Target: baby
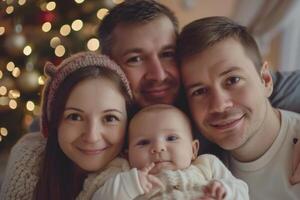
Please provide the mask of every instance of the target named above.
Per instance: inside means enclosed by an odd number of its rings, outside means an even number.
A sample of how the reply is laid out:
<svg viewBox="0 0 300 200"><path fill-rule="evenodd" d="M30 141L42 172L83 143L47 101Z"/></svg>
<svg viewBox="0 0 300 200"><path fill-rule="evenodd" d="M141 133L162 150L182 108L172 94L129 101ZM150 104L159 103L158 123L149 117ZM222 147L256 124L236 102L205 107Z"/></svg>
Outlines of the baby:
<svg viewBox="0 0 300 200"><path fill-rule="evenodd" d="M128 145L128 158L130 167L124 163L124 159L115 159L107 168L107 172L102 172L101 176L95 174L94 180L85 182L86 191L92 185L97 190L93 195L93 200L100 199L120 199L124 200L137 199L203 199L249 199L248 194L248 187L243 181L236 179L217 157L207 154L201 155L197 157L199 146L199 141L193 139L191 125L189 120L185 114L177 108L170 105L159 104L147 107L138 112L132 119L129 124Z"/></svg>

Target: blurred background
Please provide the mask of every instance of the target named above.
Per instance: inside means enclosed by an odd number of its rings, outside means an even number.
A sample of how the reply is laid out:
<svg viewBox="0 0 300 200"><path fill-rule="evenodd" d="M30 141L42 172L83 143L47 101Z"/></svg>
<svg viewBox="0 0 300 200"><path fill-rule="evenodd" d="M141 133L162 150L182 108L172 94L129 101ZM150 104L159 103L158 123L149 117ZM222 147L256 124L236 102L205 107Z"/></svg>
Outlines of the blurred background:
<svg viewBox="0 0 300 200"><path fill-rule="evenodd" d="M45 78L43 74L43 67L46 61L50 61L57 65L66 57L81 50L100 51L101 47L95 32L101 20L109 10L123 0L5 0L1 0L0 5L0 184L10 148L24 134L29 131L29 127L40 112L40 98ZM217 15L222 16L227 16L249 28L258 42L264 57L271 65L274 70L288 71L298 69L300 58L300 0L255 0L251 1L243 0L157 0L173 10L179 19L181 27L198 18Z"/></svg>

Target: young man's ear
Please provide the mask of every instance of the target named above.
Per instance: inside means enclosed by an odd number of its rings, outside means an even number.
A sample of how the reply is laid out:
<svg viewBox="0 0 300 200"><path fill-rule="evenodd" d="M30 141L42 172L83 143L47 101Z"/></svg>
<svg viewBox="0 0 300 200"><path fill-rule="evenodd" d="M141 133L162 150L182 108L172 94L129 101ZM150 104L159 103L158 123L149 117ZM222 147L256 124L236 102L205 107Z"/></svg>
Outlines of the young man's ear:
<svg viewBox="0 0 300 200"><path fill-rule="evenodd" d="M198 153L200 146L199 140L193 140L192 143L193 156L192 159L195 160L197 158L198 154Z"/></svg>
<svg viewBox="0 0 300 200"><path fill-rule="evenodd" d="M264 62L260 72L260 74L265 90L266 96L269 97L270 97L273 91L273 82L271 73L269 67L268 62Z"/></svg>

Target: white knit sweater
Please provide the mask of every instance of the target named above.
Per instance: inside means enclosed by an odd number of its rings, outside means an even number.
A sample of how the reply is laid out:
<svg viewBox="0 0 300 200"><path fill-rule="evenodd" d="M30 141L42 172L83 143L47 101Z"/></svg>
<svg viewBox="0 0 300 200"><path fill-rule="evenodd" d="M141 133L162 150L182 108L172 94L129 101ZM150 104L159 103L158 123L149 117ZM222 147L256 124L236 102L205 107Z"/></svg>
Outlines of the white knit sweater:
<svg viewBox="0 0 300 200"><path fill-rule="evenodd" d="M46 144L46 139L39 133L30 133L21 138L13 148L12 148L8 162L5 175L4 180L2 184L0 195L0 200L32 200L35 188L38 181L40 177L38 177L42 159Z"/></svg>

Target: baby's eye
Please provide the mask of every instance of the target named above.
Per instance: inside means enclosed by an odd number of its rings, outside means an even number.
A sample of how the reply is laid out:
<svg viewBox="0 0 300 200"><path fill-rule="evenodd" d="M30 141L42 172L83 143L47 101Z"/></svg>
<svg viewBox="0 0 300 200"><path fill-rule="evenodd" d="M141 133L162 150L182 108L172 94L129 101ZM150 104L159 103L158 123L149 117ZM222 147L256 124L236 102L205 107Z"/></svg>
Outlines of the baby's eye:
<svg viewBox="0 0 300 200"><path fill-rule="evenodd" d="M79 114L73 113L68 115L67 115L66 119L73 121L81 121L82 119L82 118Z"/></svg>
<svg viewBox="0 0 300 200"><path fill-rule="evenodd" d="M175 141L179 138L178 137L174 135L169 135L171 136L167 136L166 140L169 141Z"/></svg>
<svg viewBox="0 0 300 200"><path fill-rule="evenodd" d="M139 141L138 140L137 145L142 146L144 146L150 144L150 141L146 139L144 139Z"/></svg>
<svg viewBox="0 0 300 200"><path fill-rule="evenodd" d="M228 85L228 86L236 84L240 81L240 77L229 77L226 81L226 85Z"/></svg>
<svg viewBox="0 0 300 200"><path fill-rule="evenodd" d="M113 122L120 121L120 120L117 116L113 115L107 115L104 117L104 121L107 122Z"/></svg>

